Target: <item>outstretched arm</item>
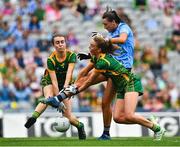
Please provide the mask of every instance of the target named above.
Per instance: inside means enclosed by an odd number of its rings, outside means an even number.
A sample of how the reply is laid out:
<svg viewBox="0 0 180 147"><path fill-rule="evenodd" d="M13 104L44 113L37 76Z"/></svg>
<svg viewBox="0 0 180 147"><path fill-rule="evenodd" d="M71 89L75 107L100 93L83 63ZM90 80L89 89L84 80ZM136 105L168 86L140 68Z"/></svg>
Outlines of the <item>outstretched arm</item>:
<svg viewBox="0 0 180 147"><path fill-rule="evenodd" d="M94 67L94 63L90 62L89 63L89 64L80 71L77 78L76 82L77 82L84 77L88 75L89 71L91 71Z"/></svg>
<svg viewBox="0 0 180 147"><path fill-rule="evenodd" d="M100 74L100 73L95 71L95 70L94 68L92 72L87 79L80 84L76 85L77 84L73 85L72 85L66 88L61 92L60 91L59 95L57 95L57 97L61 102L63 98L64 99L68 97L70 97L79 93L80 92L84 91L86 89L91 86L94 80L97 79Z"/></svg>
<svg viewBox="0 0 180 147"><path fill-rule="evenodd" d="M77 87L76 85L72 85L66 88L60 92L57 96L48 98L49 99L44 99L39 102L50 105L55 108L59 108L60 104L60 102L69 97L73 95L75 95L84 90L90 86L92 85L93 81L94 80L101 74L99 73L94 70L87 80L82 83L81 86Z"/></svg>
<svg viewBox="0 0 180 147"><path fill-rule="evenodd" d="M79 93L80 92L83 91L90 86L91 86L94 80L98 78L97 77L101 74L100 73L95 71L95 69L93 69L92 73L90 75L87 80L82 83L78 88Z"/></svg>

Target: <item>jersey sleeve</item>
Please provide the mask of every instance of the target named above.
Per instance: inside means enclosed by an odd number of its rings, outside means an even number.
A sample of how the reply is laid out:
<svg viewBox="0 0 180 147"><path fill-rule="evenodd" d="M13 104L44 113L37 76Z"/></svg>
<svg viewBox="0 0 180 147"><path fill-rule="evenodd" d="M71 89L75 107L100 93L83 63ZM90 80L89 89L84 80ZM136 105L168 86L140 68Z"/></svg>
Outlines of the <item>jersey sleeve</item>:
<svg viewBox="0 0 180 147"><path fill-rule="evenodd" d="M122 25L119 33L121 34L122 33L130 34L128 33L130 32L129 29L127 25Z"/></svg>
<svg viewBox="0 0 180 147"><path fill-rule="evenodd" d="M109 69L109 63L103 60L100 61L99 60L95 67L95 71L98 72L104 73L105 72Z"/></svg>
<svg viewBox="0 0 180 147"><path fill-rule="evenodd" d="M48 71L55 71L55 64L51 58L48 58L47 61L47 67Z"/></svg>
<svg viewBox="0 0 180 147"><path fill-rule="evenodd" d="M76 63L77 61L77 55L75 53L71 53L69 57L69 58L68 62L71 63Z"/></svg>

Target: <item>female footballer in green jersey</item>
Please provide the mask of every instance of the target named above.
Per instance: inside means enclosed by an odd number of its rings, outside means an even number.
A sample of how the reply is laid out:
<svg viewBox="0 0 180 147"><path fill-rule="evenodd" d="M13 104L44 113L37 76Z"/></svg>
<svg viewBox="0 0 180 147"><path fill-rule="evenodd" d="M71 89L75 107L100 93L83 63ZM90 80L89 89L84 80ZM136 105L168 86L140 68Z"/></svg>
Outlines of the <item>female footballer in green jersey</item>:
<svg viewBox="0 0 180 147"><path fill-rule="evenodd" d="M55 49L48 58L47 61L47 67L45 70L44 76L42 78L41 83L43 90L44 97L47 99L50 97L57 95L61 89L66 88L71 83L73 71L75 66L76 60L76 54L66 48L66 44L65 37L59 34L55 34L52 38L52 43ZM71 100L63 100L64 106L65 104L66 109L63 110L63 115L69 119L70 123L76 127L77 127L78 131L79 139L86 139L86 136L83 123L79 122L77 118L71 113ZM35 109L35 110L32 115L28 120L25 125L26 128L30 128L36 121L37 118L44 112L47 107L47 105L45 104L39 103Z"/></svg>
<svg viewBox="0 0 180 147"><path fill-rule="evenodd" d="M56 97L52 97L47 100L42 101L43 103L48 104L54 107L59 107L58 103L64 99L66 99L68 96L76 94L84 90L89 87L93 83L92 81L98 77L100 75L102 75L108 78L112 79L112 81L115 86L117 91L117 95L114 107L113 116L113 118L116 123L125 124L139 124L152 130L154 133L155 140L161 140L161 139L165 132L165 129L160 127L160 126L157 122L150 120L149 120L142 116L137 114L135 114L135 111L138 99L138 96L143 94L143 90L140 78L125 68L122 64L112 57L113 56L108 53L112 53L112 43L108 41L106 41L101 35L97 35L92 38L92 39L90 43L89 49L92 56L91 63L90 61L89 65L94 67L93 72L88 78L87 80L80 84L76 81L75 85L70 86L68 87L58 95Z"/></svg>

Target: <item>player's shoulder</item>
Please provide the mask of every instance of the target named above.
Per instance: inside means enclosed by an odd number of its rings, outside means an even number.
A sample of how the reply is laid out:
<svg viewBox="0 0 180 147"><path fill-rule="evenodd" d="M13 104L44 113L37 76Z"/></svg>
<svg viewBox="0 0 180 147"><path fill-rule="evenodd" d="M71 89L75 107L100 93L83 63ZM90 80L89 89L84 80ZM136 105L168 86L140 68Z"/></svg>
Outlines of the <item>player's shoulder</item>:
<svg viewBox="0 0 180 147"><path fill-rule="evenodd" d="M111 64L109 59L110 57L111 56L107 54L103 54L101 55L100 56L100 57L98 61L99 66L103 67L101 68L106 67L111 65L109 64Z"/></svg>
<svg viewBox="0 0 180 147"><path fill-rule="evenodd" d="M124 29L130 29L129 25L123 22L121 22L118 26L118 28L119 30Z"/></svg>
<svg viewBox="0 0 180 147"><path fill-rule="evenodd" d="M56 59L56 54L57 54L55 50L48 56L47 61L48 65L49 64L53 63L55 65L56 60L55 57Z"/></svg>
<svg viewBox="0 0 180 147"><path fill-rule="evenodd" d="M67 51L67 55L71 55L72 57L72 55L76 56L76 53L74 51L67 49L66 53Z"/></svg>
<svg viewBox="0 0 180 147"><path fill-rule="evenodd" d="M48 57L50 59L51 59L57 55L55 54L57 54L55 50L53 52L52 51Z"/></svg>
<svg viewBox="0 0 180 147"><path fill-rule="evenodd" d="M128 24L124 22L120 22L118 26L122 27L123 26L128 26Z"/></svg>

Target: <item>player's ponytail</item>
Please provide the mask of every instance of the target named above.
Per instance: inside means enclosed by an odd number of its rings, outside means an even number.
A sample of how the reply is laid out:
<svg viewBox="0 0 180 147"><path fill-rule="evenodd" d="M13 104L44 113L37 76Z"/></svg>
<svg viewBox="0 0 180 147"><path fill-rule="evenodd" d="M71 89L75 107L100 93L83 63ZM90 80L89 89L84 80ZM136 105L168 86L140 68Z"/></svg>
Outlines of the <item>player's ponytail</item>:
<svg viewBox="0 0 180 147"><path fill-rule="evenodd" d="M116 11L111 9L110 7L107 7L105 12L104 13L102 17L103 19L107 18L106 19L111 22L114 21L118 24L123 21L119 18L119 17Z"/></svg>

